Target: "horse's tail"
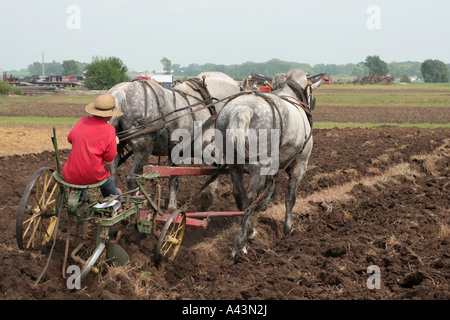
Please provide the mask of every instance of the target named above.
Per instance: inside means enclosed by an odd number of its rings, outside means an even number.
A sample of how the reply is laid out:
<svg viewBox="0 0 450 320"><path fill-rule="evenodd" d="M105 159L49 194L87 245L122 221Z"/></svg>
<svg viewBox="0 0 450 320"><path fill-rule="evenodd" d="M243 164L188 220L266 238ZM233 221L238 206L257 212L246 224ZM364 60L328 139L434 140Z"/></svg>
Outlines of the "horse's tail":
<svg viewBox="0 0 450 320"><path fill-rule="evenodd" d="M238 155L245 156L242 152L247 153L249 148L248 143L248 134L250 123L254 113L252 108L247 105L239 105L234 107L230 114L228 128L235 131L231 135L233 142L234 147L237 151Z"/></svg>
<svg viewBox="0 0 450 320"><path fill-rule="evenodd" d="M120 110L122 111L126 105L126 95L125 91L121 88L118 88L111 92L112 93L110 94L114 96L116 103L116 107ZM119 123L119 117L117 116L113 116L109 122L111 125L117 128Z"/></svg>

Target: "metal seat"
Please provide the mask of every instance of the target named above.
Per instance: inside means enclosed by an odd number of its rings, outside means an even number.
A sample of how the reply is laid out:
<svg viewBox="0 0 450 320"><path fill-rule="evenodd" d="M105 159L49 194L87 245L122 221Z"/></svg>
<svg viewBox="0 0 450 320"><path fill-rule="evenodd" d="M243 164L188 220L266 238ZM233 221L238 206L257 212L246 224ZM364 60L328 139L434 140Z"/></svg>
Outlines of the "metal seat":
<svg viewBox="0 0 450 320"><path fill-rule="evenodd" d="M53 176L57 182L69 188L67 199L67 208L69 215L79 216L81 212L80 211L80 197L84 190L95 188L101 186L107 182L108 178L106 178L99 182L95 184L87 185L77 185L68 183L63 179L62 175L55 171L54 170Z"/></svg>
<svg viewBox="0 0 450 320"><path fill-rule="evenodd" d="M65 181L64 180L64 179L60 173L56 171L53 172L53 178L54 176L55 180L64 185L71 188L78 189L89 189L102 186L104 184L107 182L108 178L106 178L95 184L85 185L79 185L71 184Z"/></svg>

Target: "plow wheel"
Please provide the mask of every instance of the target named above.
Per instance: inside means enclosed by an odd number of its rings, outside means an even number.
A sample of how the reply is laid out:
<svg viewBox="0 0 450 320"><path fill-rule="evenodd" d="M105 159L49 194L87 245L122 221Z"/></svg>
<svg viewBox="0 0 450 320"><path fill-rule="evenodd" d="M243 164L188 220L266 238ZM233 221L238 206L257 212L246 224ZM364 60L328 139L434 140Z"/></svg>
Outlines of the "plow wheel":
<svg viewBox="0 0 450 320"><path fill-rule="evenodd" d="M96 248L95 249L93 253L86 261L82 260L79 261L83 264L82 269L80 276L81 281L82 280L88 275L91 270L97 275L100 271L99 267L95 267L95 266L99 260L99 259L103 253L106 246L103 242L100 242Z"/></svg>
<svg viewBox="0 0 450 320"><path fill-rule="evenodd" d="M48 167L44 167L37 170L31 177L26 186L20 202L17 215L16 230L16 236L18 247L22 250L30 250L39 249L49 243L55 230L59 216L60 201L63 201L60 191L60 185L53 177L53 169Z"/></svg>
<svg viewBox="0 0 450 320"><path fill-rule="evenodd" d="M186 226L186 215L183 211L179 210L175 210L170 216L165 223L155 248L155 265L158 266L163 259L167 259L172 262L177 253L182 241Z"/></svg>

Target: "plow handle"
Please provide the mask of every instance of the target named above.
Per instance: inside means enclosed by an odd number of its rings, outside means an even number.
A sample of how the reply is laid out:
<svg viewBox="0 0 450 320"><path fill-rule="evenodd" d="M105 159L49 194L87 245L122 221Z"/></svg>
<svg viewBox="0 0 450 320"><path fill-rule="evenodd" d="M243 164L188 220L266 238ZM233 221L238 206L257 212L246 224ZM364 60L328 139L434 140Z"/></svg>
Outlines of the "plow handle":
<svg viewBox="0 0 450 320"><path fill-rule="evenodd" d="M53 134L52 141L54 146L56 158L57 171L61 174L61 171L59 157L58 144L57 146L56 130L54 126L53 129Z"/></svg>

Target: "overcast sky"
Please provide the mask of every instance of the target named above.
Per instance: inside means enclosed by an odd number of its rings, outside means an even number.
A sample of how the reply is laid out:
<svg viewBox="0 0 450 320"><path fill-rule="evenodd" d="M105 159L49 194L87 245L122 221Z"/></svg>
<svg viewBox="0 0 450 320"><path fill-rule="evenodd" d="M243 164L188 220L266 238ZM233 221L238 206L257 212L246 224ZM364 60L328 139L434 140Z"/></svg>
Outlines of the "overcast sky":
<svg viewBox="0 0 450 320"><path fill-rule="evenodd" d="M379 55L385 62L422 61L432 58L450 64L450 1L444 0L256 0L184 0L159 1L151 0L0 0L0 68L7 70L27 68L29 64L41 60L44 51L45 62L69 60L73 59L82 62L90 62L93 56L118 57L132 70L162 69L161 58L166 57L174 63L185 67L191 63L238 64L248 61L265 62L274 58L286 61L314 64L323 63L345 64L362 62L369 55Z"/></svg>

